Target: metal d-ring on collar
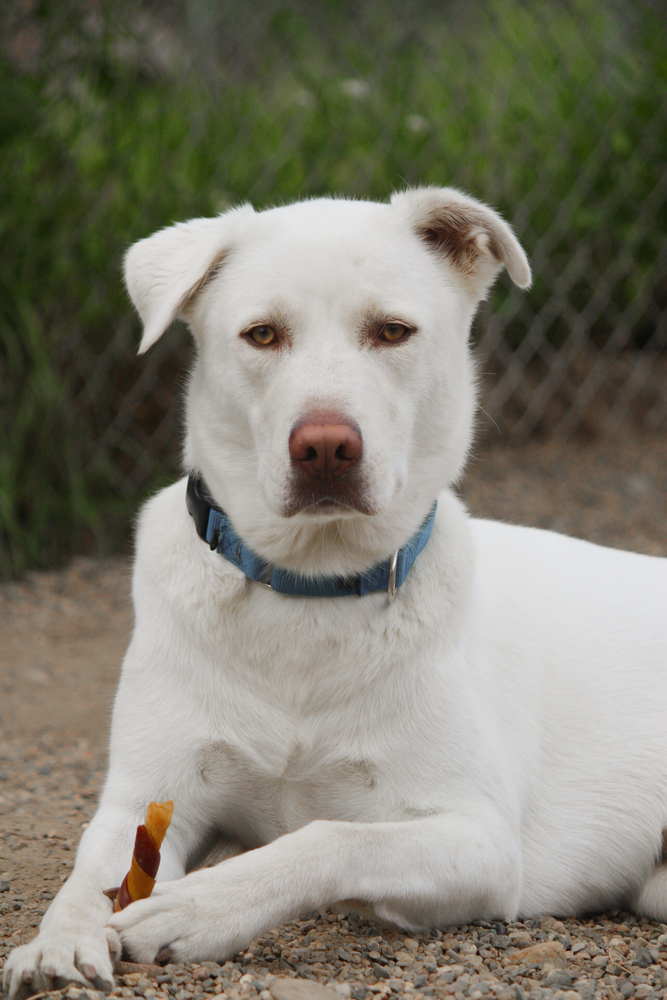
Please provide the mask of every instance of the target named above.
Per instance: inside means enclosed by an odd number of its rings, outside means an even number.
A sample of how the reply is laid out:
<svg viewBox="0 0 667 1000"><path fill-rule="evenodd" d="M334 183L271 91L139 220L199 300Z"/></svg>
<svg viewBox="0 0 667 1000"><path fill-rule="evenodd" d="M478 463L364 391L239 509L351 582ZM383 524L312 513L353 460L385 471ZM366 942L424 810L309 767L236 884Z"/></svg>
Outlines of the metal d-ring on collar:
<svg viewBox="0 0 667 1000"><path fill-rule="evenodd" d="M399 550L396 551L391 558L389 566L389 575L387 589L388 603L391 604L395 598L397 590L396 580L397 576L397 568L398 564Z"/></svg>
<svg viewBox="0 0 667 1000"><path fill-rule="evenodd" d="M187 508L193 518L198 535L216 551L242 570L249 578L279 593L292 596L317 597L361 596L386 590L389 605L393 602L397 592L407 576L415 560L429 539L435 518L437 502L421 526L408 542L388 559L377 564L353 579L334 576L309 577L271 565L250 549L235 531L226 513L213 501L201 475L193 471L188 478L186 498Z"/></svg>

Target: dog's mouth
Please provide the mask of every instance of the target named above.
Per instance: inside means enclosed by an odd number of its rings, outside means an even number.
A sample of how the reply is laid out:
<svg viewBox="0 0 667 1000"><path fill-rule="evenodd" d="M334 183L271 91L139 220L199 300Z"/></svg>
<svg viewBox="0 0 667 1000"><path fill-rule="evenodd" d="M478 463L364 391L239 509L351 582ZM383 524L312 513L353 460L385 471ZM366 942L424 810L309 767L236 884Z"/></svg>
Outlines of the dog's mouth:
<svg viewBox="0 0 667 1000"><path fill-rule="evenodd" d="M310 502L304 499L292 500L285 505L282 512L284 517L292 517L299 513L311 517L339 518L346 515L351 516L360 513L371 516L377 512L370 504L362 501L355 503L345 502L333 497L331 498L319 498Z"/></svg>
<svg viewBox="0 0 667 1000"><path fill-rule="evenodd" d="M321 500L301 509L304 514L339 514L346 511L351 513L358 512L370 515L371 511L364 505L360 505L356 506L334 500Z"/></svg>
<svg viewBox="0 0 667 1000"><path fill-rule="evenodd" d="M282 510L283 517L292 517L298 514L304 514L309 517L339 518L347 516L353 516L359 513L370 516L377 513L376 507L369 500L366 492L361 486L358 475L348 477L343 477L343 481L337 482L334 487L322 488L312 482L305 485L299 477L293 478L287 499Z"/></svg>

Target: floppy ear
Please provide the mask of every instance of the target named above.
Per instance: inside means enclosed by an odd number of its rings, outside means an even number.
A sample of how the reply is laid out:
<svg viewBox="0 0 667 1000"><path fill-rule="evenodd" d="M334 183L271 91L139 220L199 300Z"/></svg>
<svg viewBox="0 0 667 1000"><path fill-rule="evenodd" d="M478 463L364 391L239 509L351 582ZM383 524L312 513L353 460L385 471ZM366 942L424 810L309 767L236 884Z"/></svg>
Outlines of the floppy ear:
<svg viewBox="0 0 667 1000"><path fill-rule="evenodd" d="M415 232L432 251L448 260L458 270L477 298L482 298L504 265L512 279L520 288L529 288L531 281L530 266L523 250L509 225L492 209L480 202L452 188L415 188L394 194L390 203L404 213Z"/></svg>
<svg viewBox="0 0 667 1000"><path fill-rule="evenodd" d="M163 229L133 245L126 254L124 267L125 281L130 297L144 324L144 331L138 352L143 353L157 340L176 317L187 318L188 309L195 297L218 272L243 222L254 211L251 205L244 205L215 218L199 218Z"/></svg>

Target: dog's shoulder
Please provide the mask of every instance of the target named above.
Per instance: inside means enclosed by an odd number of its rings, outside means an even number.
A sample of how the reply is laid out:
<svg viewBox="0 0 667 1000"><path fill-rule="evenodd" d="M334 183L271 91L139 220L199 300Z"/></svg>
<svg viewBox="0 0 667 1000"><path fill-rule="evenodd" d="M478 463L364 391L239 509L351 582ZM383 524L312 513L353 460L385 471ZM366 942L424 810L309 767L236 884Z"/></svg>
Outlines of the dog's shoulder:
<svg viewBox="0 0 667 1000"><path fill-rule="evenodd" d="M137 617L149 607L152 614L159 608L168 612L178 607L180 613L187 611L203 611L212 600L218 609L227 600L237 596L246 584L246 578L238 568L210 549L207 543L200 538L186 506L187 477L158 492L145 503L140 513L137 526L133 580L133 595Z"/></svg>

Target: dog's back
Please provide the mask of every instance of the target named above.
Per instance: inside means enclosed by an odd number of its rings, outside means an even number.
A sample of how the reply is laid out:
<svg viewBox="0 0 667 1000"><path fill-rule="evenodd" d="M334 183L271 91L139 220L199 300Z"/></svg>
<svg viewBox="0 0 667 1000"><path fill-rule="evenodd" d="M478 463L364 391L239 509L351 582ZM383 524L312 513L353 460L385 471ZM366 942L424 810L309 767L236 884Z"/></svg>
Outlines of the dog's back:
<svg viewBox="0 0 667 1000"><path fill-rule="evenodd" d="M624 884L627 905L639 869L651 870L667 818L667 628L667 560L609 549L550 532L473 520L480 599L484 607L489 655L499 671L494 692L498 720L511 751L522 798L524 861L521 912L570 912L612 906Z"/></svg>

